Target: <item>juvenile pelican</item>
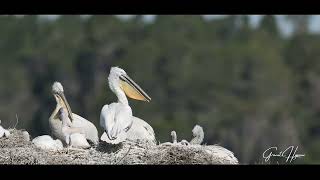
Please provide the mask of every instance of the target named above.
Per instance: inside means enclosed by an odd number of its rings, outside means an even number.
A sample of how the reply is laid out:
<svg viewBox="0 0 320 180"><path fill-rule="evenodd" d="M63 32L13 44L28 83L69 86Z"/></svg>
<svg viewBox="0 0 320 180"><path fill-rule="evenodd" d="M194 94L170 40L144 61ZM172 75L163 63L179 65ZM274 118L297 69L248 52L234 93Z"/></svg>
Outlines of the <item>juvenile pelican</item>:
<svg viewBox="0 0 320 180"><path fill-rule="evenodd" d="M65 97L64 92L63 86L59 82L55 82L52 87L52 92L54 97L55 97L57 104L55 109L49 119L49 125L53 136L59 139L65 144L66 144L64 132L63 134L62 129L62 122L60 118L59 117L59 112L60 108L65 108L67 111L69 120L66 122L68 126L81 129L82 132L88 140L95 144L98 144L99 140L98 136L98 132L94 124L87 120L76 114L72 113L71 109Z"/></svg>
<svg viewBox="0 0 320 180"><path fill-rule="evenodd" d="M177 140L177 135L176 131L171 131L172 143L170 142L166 142L161 144L164 145L182 145L187 146L191 144L186 140L184 139L179 142ZM199 130L199 126L196 128L197 127L193 128L197 130L193 130L194 134L193 133L194 137L195 138L190 141L193 142L195 142L193 141L199 142L195 140L198 140L199 138L200 137L194 135L197 134L198 135ZM195 144L197 143L193 143Z"/></svg>
<svg viewBox="0 0 320 180"><path fill-rule="evenodd" d="M179 143L182 145L183 145L187 146L191 144L192 145L201 145L202 141L203 143L204 136L204 132L202 127L198 125L196 125L193 129L192 131L193 135L193 137L191 141L189 142L185 140L183 140Z"/></svg>
<svg viewBox="0 0 320 180"><path fill-rule="evenodd" d="M190 144L197 145L201 145L202 141L203 143L204 136L204 132L202 127L198 125L196 125L193 129L192 131L193 135L194 138L190 141Z"/></svg>
<svg viewBox="0 0 320 180"><path fill-rule="evenodd" d="M125 95L133 99L150 102L151 98L131 79L123 69L116 67L112 67L108 78L109 86L111 90L118 97L118 102L103 106L100 117L100 124L103 128L105 132L100 139L112 144L118 144L122 142L128 138L130 138L129 133L133 136L137 134L140 139L154 139L154 133L152 127L142 120L138 118L133 117L131 108ZM130 128L132 130L129 132Z"/></svg>
<svg viewBox="0 0 320 180"><path fill-rule="evenodd" d="M59 113L59 119L63 120L62 121L62 132L65 137L65 142L67 143L68 147L83 148L85 149L90 147L90 146L85 137L83 133L82 135L82 131L81 128L77 128L69 126L71 125L70 119L68 118L68 114L65 108L60 108Z"/></svg>
<svg viewBox="0 0 320 180"><path fill-rule="evenodd" d="M176 145L177 143L177 135L175 131L171 131L171 135L170 133L172 140L172 142L167 142L161 144L163 145Z"/></svg>

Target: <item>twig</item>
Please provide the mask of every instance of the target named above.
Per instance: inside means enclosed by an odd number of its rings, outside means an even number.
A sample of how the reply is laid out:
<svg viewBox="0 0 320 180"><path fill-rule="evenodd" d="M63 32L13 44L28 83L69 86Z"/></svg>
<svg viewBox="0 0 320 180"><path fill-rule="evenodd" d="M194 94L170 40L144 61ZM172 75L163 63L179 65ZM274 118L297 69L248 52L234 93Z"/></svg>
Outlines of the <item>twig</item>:
<svg viewBox="0 0 320 180"><path fill-rule="evenodd" d="M132 147L132 145L130 145L130 147L126 154L117 162L114 164L117 164L121 162L128 154L130 151Z"/></svg>
<svg viewBox="0 0 320 180"><path fill-rule="evenodd" d="M8 159L10 157L7 157L0 155L1 158Z"/></svg>
<svg viewBox="0 0 320 180"><path fill-rule="evenodd" d="M19 121L18 115L16 113L16 121L17 119L15 126L13 128L15 129Z"/></svg>

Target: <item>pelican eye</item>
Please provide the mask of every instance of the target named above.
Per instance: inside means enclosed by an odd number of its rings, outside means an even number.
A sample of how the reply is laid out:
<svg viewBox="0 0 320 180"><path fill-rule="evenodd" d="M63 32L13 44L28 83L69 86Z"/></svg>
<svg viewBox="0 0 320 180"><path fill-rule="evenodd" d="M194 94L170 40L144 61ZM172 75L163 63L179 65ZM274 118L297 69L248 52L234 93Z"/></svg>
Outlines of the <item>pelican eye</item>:
<svg viewBox="0 0 320 180"><path fill-rule="evenodd" d="M119 77L122 81L126 81L126 80L125 76L121 75Z"/></svg>

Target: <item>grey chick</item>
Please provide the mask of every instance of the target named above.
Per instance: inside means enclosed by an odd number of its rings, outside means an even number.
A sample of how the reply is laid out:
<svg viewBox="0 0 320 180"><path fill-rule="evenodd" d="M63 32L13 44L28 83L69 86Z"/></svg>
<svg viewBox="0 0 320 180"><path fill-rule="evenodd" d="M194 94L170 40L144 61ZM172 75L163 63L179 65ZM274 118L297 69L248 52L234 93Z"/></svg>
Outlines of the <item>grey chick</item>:
<svg viewBox="0 0 320 180"><path fill-rule="evenodd" d="M201 145L202 141L203 143L204 136L204 132L202 127L198 125L196 125L193 129L192 131L193 135L194 138L190 141L190 144L195 145Z"/></svg>

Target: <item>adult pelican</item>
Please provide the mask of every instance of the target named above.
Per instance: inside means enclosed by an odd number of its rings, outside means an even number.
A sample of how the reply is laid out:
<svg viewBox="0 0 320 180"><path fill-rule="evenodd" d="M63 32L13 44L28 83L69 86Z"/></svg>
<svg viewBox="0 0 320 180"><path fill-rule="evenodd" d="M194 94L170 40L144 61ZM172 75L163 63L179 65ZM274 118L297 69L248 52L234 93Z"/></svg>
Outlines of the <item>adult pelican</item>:
<svg viewBox="0 0 320 180"><path fill-rule="evenodd" d="M53 136L59 139L65 144L67 144L66 141L64 133L62 131L62 121L59 115L59 111L61 108L65 108L68 114L68 119L69 121L67 122L70 127L72 127L80 129L83 134L85 135L86 139L90 141L95 144L98 144L99 140L98 136L98 132L94 124L80 116L76 114L72 113L71 109L68 102L65 97L63 87L60 82L55 82L52 86L52 92L54 97L55 97L57 104L55 109L51 115L49 119L49 125Z"/></svg>
<svg viewBox="0 0 320 180"><path fill-rule="evenodd" d="M124 70L118 67L112 67L108 78L109 86L111 90L118 97L118 102L103 106L100 117L100 124L103 128L105 132L101 137L101 140L105 141L111 144L118 144L122 142L127 139L138 140L136 139L145 140L150 140L153 142L155 142L154 132L151 126L141 119L133 116L131 107L129 105L126 95L130 98L143 101L150 102L151 98L130 78Z"/></svg>
<svg viewBox="0 0 320 180"><path fill-rule="evenodd" d="M132 141L142 141L151 143L155 145L157 143L156 141L155 134L153 129L148 123L137 117L133 116L133 122L131 128L128 130L127 135L127 140Z"/></svg>

